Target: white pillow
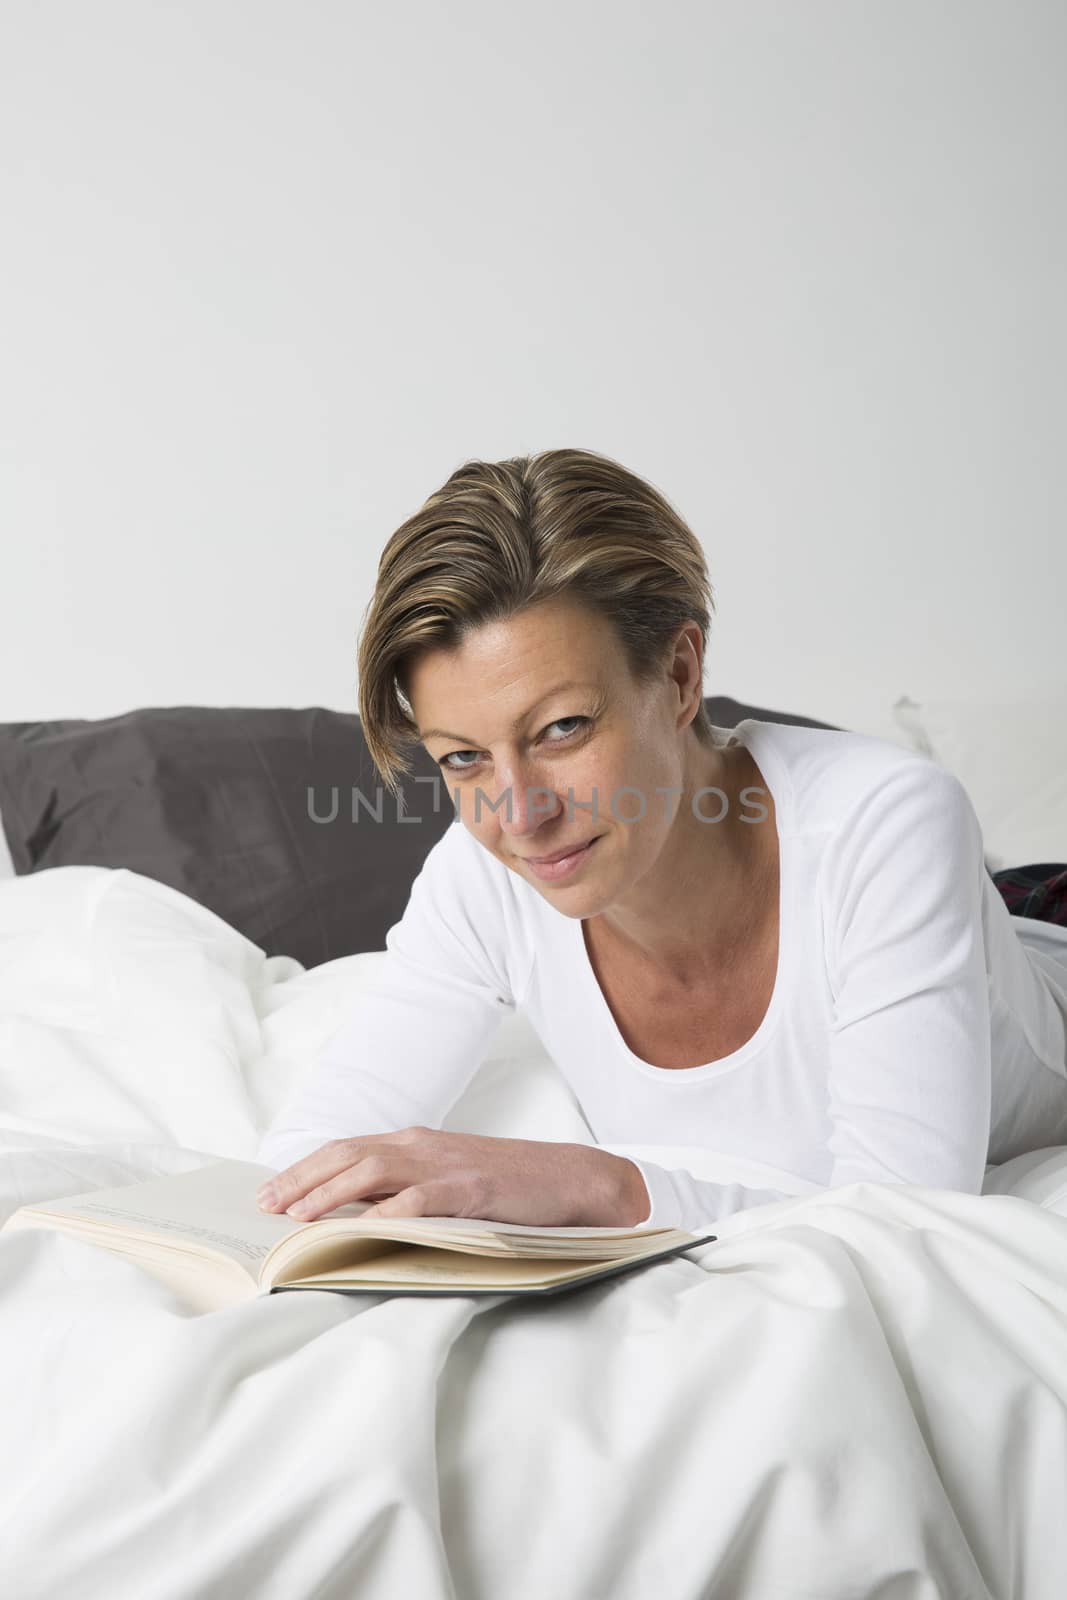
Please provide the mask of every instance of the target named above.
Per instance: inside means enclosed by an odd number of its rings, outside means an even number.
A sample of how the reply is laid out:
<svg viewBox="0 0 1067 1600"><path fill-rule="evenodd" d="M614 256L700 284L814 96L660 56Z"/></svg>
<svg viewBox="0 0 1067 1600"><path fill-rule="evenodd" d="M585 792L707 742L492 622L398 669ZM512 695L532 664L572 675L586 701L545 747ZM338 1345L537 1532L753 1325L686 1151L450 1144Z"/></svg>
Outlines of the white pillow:
<svg viewBox="0 0 1067 1600"><path fill-rule="evenodd" d="M993 870L1036 863L1067 863L1067 695L1063 694L1014 702L968 702L946 699L915 702L903 697L893 708L899 726L909 734L913 747L956 775L966 788L982 827L987 865Z"/></svg>
<svg viewBox="0 0 1067 1600"><path fill-rule="evenodd" d="M1025 1152L1000 1165L987 1167L982 1189L982 1194L1005 1194L1028 1200L1061 1216L1067 1216L1067 1147L1059 1146Z"/></svg>

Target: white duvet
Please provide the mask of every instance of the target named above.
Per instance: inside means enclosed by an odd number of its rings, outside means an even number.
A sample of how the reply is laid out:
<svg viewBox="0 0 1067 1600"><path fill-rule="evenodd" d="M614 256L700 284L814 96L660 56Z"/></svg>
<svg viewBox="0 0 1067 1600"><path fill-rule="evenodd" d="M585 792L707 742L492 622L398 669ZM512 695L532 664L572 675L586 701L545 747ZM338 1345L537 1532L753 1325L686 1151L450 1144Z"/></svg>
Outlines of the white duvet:
<svg viewBox="0 0 1067 1600"><path fill-rule="evenodd" d="M56 1233L0 1234L1 1592L21 1600L438 1600L867 1600L1064 1600L1067 1580L1067 1151L1044 1151L990 1171L983 1197L876 1184L807 1192L719 1223L719 1242L580 1294L542 1300L349 1298L324 1292L277 1296L198 1316L138 1267ZM253 1160L262 1128L381 957L358 956L309 971L263 953L187 898L128 872L64 867L0 886L0 1219L27 1202L193 1168L223 1155ZM574 1099L520 1017L507 1021L447 1125L489 1134L590 1140ZM699 1150L656 1147L654 1159L712 1178L766 1181L766 1171Z"/></svg>

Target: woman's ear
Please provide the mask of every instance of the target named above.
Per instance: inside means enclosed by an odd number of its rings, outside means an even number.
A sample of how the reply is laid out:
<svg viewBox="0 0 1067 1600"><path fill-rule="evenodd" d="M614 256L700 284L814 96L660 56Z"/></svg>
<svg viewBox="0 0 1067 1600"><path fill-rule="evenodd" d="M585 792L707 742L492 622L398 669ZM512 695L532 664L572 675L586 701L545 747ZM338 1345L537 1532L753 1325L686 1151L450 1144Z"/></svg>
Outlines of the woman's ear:
<svg viewBox="0 0 1067 1600"><path fill-rule="evenodd" d="M668 656L668 674L674 685L680 704L678 726L681 731L696 717L703 701L703 639L699 623L690 620L679 629Z"/></svg>

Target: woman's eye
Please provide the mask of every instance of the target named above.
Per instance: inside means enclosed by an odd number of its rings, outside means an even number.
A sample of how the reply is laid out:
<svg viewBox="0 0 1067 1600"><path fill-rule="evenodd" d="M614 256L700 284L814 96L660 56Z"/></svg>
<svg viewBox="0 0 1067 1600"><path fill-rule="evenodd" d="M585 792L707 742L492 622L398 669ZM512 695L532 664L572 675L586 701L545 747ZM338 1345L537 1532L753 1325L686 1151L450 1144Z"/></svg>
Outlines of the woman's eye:
<svg viewBox="0 0 1067 1600"><path fill-rule="evenodd" d="M587 722L589 719L583 716L572 716L559 719L547 726L552 727L558 727L565 723L574 723L581 724ZM553 743L564 742L561 740L554 740ZM564 735L564 739L570 737L570 735Z"/></svg>
<svg viewBox="0 0 1067 1600"><path fill-rule="evenodd" d="M458 773L472 770L480 756L478 751L457 751L440 758L438 764L447 771ZM547 725L549 729L570 724L586 724L592 720L588 717L578 715L559 719ZM562 737L548 740L549 744L560 744L568 741L578 729L572 729L571 732L565 733ZM475 761L456 764L454 758L458 756L473 756Z"/></svg>
<svg viewBox="0 0 1067 1600"><path fill-rule="evenodd" d="M455 772L466 770L469 764L464 763L458 766L454 764L454 756L470 755L477 756L477 752L469 751L459 751L450 753L450 754L439 759L439 765L448 770Z"/></svg>

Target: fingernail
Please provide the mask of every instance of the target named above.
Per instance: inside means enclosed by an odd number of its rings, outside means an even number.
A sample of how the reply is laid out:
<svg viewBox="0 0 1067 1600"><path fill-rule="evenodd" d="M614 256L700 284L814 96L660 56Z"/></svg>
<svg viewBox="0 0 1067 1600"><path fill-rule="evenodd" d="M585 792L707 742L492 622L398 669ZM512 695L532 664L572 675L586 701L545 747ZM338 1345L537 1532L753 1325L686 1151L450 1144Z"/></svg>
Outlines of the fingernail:
<svg viewBox="0 0 1067 1600"><path fill-rule="evenodd" d="M298 1218L302 1218L309 1214L313 1208L307 1200L299 1200L288 1207L287 1214Z"/></svg>
<svg viewBox="0 0 1067 1600"><path fill-rule="evenodd" d="M278 1197L275 1188L270 1184L265 1184L257 1193L256 1197L258 1205L262 1208L267 1208L276 1204Z"/></svg>

